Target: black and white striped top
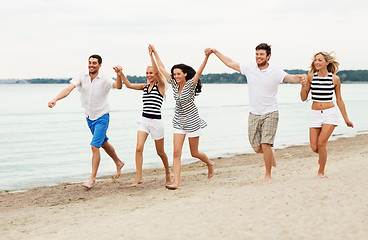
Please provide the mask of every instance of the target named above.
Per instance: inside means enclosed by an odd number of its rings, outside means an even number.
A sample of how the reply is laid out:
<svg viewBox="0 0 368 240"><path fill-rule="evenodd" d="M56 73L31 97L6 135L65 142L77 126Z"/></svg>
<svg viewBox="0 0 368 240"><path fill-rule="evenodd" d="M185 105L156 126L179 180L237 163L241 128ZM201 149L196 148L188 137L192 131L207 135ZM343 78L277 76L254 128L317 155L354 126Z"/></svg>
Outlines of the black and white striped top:
<svg viewBox="0 0 368 240"><path fill-rule="evenodd" d="M332 73L329 73L327 77L320 77L319 78L318 73L315 73L312 80L310 89L311 89L312 100L318 102L330 102L333 100L334 86L332 78Z"/></svg>
<svg viewBox="0 0 368 240"><path fill-rule="evenodd" d="M195 87L192 79L186 81L185 85L180 95L178 91L179 85L174 78L171 82L173 90L173 95L176 102L175 110L175 114L173 120L173 128L183 130L189 132L193 132L198 130L207 126L206 122L200 118L197 108L194 103L195 95Z"/></svg>
<svg viewBox="0 0 368 240"><path fill-rule="evenodd" d="M161 108L163 101L163 97L159 91L157 86L156 82L149 93L148 90L150 85L145 86L143 90L143 94L142 98L143 102L143 111L142 116L147 118L156 119L161 119Z"/></svg>

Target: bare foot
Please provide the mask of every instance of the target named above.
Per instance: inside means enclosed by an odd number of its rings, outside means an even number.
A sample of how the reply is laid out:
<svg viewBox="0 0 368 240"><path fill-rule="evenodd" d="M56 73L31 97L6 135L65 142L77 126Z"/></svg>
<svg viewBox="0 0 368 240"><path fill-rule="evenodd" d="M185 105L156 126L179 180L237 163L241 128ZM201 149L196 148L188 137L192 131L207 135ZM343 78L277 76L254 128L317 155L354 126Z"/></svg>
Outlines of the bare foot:
<svg viewBox="0 0 368 240"><path fill-rule="evenodd" d="M264 181L263 183L266 184L271 184L272 180L271 182L271 177L269 176L265 176Z"/></svg>
<svg viewBox="0 0 368 240"><path fill-rule="evenodd" d="M171 185L166 185L166 188L170 190L176 190L180 189L179 185L173 184L169 184Z"/></svg>
<svg viewBox="0 0 368 240"><path fill-rule="evenodd" d="M117 171L115 175L115 178L118 179L121 175L121 170L125 164L124 162L120 161L120 163L115 165L117 166L116 167Z"/></svg>
<svg viewBox="0 0 368 240"><path fill-rule="evenodd" d="M271 147L273 154L273 159L272 166L274 167L278 166L277 165L275 157L275 150L272 148Z"/></svg>
<svg viewBox="0 0 368 240"><path fill-rule="evenodd" d="M214 162L212 161L210 161L210 164L208 166L208 179L212 178L214 174Z"/></svg>
<svg viewBox="0 0 368 240"><path fill-rule="evenodd" d="M329 178L328 177L321 173L318 173L316 177L321 179L325 178Z"/></svg>
<svg viewBox="0 0 368 240"><path fill-rule="evenodd" d="M143 182L143 180L141 179L136 179L135 182L130 185L130 187L135 187L139 184L142 184Z"/></svg>
<svg viewBox="0 0 368 240"><path fill-rule="evenodd" d="M82 186L88 189L90 189L96 185L96 184L95 180L90 180L86 181L86 182L82 184Z"/></svg>

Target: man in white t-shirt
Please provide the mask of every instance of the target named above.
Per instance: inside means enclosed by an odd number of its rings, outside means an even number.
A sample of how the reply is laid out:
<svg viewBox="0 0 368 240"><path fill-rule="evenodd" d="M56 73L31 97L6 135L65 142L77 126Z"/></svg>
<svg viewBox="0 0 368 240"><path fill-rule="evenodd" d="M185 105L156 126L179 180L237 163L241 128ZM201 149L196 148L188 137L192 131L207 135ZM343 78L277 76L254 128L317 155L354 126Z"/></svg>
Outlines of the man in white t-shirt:
<svg viewBox="0 0 368 240"><path fill-rule="evenodd" d="M57 101L67 97L74 88L77 87L81 95L82 106L85 110L85 114L87 122L93 136L91 143L92 157L92 173L88 181L87 181L81 185L89 189L95 186L97 173L100 161L100 148L101 146L113 160L115 162L117 171L114 177L119 178L121 174L121 170L124 164L118 157L113 146L108 142L107 131L110 117L109 114L110 109L107 100L109 91L113 88L122 89L122 80L119 74L117 77L117 81L103 75L99 72L102 62L102 58L98 55L91 55L88 60L88 67L89 71L81 74L71 80L69 85L65 88L53 99L47 104L51 109L55 106ZM117 67L114 67L115 72L118 73Z"/></svg>
<svg viewBox="0 0 368 240"><path fill-rule="evenodd" d="M249 104L248 135L250 143L256 153L263 153L266 170L264 181L266 183L271 183L271 172L272 166L276 166L276 163L273 150L273 145L278 123L278 106L276 96L279 84L283 82L302 83L306 82L307 75L292 75L288 74L284 71L269 64L269 60L271 56L271 47L265 43L261 43L256 48L256 63L250 64L239 64L215 49L211 51L227 66L241 73L246 76L249 90Z"/></svg>

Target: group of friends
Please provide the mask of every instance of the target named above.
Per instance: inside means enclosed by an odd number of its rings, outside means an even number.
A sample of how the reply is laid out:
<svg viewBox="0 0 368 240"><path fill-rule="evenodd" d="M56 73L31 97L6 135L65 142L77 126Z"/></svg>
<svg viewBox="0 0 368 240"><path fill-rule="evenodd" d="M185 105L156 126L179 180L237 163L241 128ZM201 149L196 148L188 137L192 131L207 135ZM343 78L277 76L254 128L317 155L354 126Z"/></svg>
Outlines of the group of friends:
<svg viewBox="0 0 368 240"><path fill-rule="evenodd" d="M92 152L92 172L90 178L81 185L88 189L96 185L96 178L100 160L100 148L102 147L115 163L116 167L115 178L119 178L124 164L118 157L114 148L108 141L107 132L110 116L107 98L109 91L113 88L122 90L123 82L127 88L143 91L143 111L138 123L137 140L135 156L136 168L136 180L129 186L134 187L143 182L142 173L144 144L150 134L155 143L156 150L163 163L166 175L165 180L166 188L175 190L180 188L181 159L183 144L187 136L191 155L207 164L209 180L214 174L214 164L205 153L199 151L199 138L206 123L200 116L194 102L195 96L201 92L202 85L200 79L202 73L211 54L213 54L228 67L246 76L248 85L249 95L248 140L256 153L262 153L265 165L264 183L271 183L271 169L276 166L273 146L279 119L278 105L276 96L278 87L282 82L301 83L300 97L302 101L306 101L310 92L313 101L310 114L310 146L319 156L318 162L319 166L317 177L324 178L327 158L326 144L334 129L338 124L338 112L333 101L333 95L335 95L337 105L347 126L353 128L353 123L349 120L343 99L341 95L341 83L337 73L339 64L331 53L321 52L314 54L309 73L296 75L289 74L269 63L271 55L271 46L265 43L260 43L256 48L255 63L241 64L226 56L216 49L208 48L204 50L205 57L197 71L185 64L177 64L167 71L154 46L149 44L148 50L152 65L147 67L146 72L147 83L141 84L131 83L122 72L123 68L118 65L113 68L117 75L115 80L100 73L102 58L98 55L91 55L88 60L88 72L84 72L71 80L69 85L47 104L52 109L58 101L66 97L77 87L81 95L82 106L85 110L86 120L92 134L91 148ZM171 179L168 157L164 149L164 129L161 112L161 107L165 98L166 82L172 86L173 94L176 103L173 121L173 164L174 180Z"/></svg>

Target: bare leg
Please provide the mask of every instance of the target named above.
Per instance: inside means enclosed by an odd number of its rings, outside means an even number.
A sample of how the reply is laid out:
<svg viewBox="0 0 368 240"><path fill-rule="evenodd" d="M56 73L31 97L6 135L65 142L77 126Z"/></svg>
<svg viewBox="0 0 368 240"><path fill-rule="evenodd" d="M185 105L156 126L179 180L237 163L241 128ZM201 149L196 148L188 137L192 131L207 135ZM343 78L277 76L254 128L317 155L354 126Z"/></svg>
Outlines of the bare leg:
<svg viewBox="0 0 368 240"><path fill-rule="evenodd" d="M260 146L262 146L263 156L265 164L266 171L265 174L264 183L271 183L271 171L273 163L274 157L271 145L269 144L264 143Z"/></svg>
<svg viewBox="0 0 368 240"><path fill-rule="evenodd" d="M273 148L271 146L271 148L273 155L272 166L274 167L278 166L277 165L275 157L275 152ZM260 146L253 148L256 153L263 153L262 147Z"/></svg>
<svg viewBox="0 0 368 240"><path fill-rule="evenodd" d="M326 149L327 142L333 131L335 127L335 125L328 124L324 124L323 123L322 128L318 137L317 147L318 149L319 159L318 164L319 162L319 168L318 172L317 177L322 178L324 178L325 177L324 172L327 159L327 147Z"/></svg>
<svg viewBox="0 0 368 240"><path fill-rule="evenodd" d="M173 142L174 146L173 161L174 181L174 183L166 186L169 189L175 190L180 188L180 179L181 165L181 161L182 149L185 138L185 134L174 134L174 138Z"/></svg>
<svg viewBox="0 0 368 240"><path fill-rule="evenodd" d="M164 150L164 138L157 140L155 140L155 145L157 154L159 155L162 160L165 169L166 179L166 185L167 185L171 184L171 180L170 171L169 165L168 158Z"/></svg>
<svg viewBox="0 0 368 240"><path fill-rule="evenodd" d="M116 167L117 172L116 170L115 178L119 178L121 174L121 170L125 163L121 161L117 155L115 150L113 146L107 141L106 142L101 145L101 146L105 151L112 159L115 163Z"/></svg>
<svg viewBox="0 0 368 240"><path fill-rule="evenodd" d="M82 184L82 186L88 188L88 189L92 188L95 184L95 180L97 175L98 168L100 163L100 150L98 147L92 146L91 145L92 155L92 172L90 177L88 181Z"/></svg>
<svg viewBox="0 0 368 240"><path fill-rule="evenodd" d="M198 158L202 161L206 163L208 168L208 179L212 178L214 174L214 169L213 165L214 165L213 161L209 160L209 159L205 153L201 152L199 152L199 137L192 137L187 139L189 139L189 141L190 149L192 157Z"/></svg>
<svg viewBox="0 0 368 240"><path fill-rule="evenodd" d="M136 175L137 173L136 180L129 186L131 187L135 187L139 184L143 183L142 176L143 155L144 145L148 136L147 132L139 131L137 133L137 141L135 157L136 165Z"/></svg>

